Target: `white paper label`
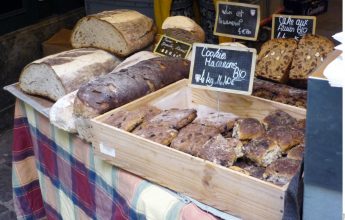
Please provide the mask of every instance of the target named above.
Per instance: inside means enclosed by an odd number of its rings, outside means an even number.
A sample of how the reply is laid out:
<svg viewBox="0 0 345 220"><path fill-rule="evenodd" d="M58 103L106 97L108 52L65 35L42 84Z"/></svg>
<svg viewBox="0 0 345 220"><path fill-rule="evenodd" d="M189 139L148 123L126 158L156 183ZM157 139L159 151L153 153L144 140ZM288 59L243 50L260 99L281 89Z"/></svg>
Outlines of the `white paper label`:
<svg viewBox="0 0 345 220"><path fill-rule="evenodd" d="M101 153L105 154L112 157L115 157L116 154L115 149L107 146L102 143L100 143L100 149Z"/></svg>

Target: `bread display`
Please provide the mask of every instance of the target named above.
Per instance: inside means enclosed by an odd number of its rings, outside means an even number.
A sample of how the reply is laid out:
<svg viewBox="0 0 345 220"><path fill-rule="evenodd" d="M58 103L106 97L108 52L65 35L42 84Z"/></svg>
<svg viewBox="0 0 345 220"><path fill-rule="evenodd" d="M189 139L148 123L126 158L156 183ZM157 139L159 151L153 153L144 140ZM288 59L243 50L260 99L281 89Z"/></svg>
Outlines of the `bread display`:
<svg viewBox="0 0 345 220"><path fill-rule="evenodd" d="M162 57L158 57L148 60L142 61L134 65L122 70L108 74L84 85L79 90L74 105L75 114L82 117L91 118L141 97L153 91L179 80L187 77L189 72L189 61L180 58Z"/></svg>
<svg viewBox="0 0 345 220"><path fill-rule="evenodd" d="M71 38L71 43L74 48L93 47L103 49L122 57L127 56L146 47L153 42L156 31L154 23L152 19L136 11L131 10L119 9L121 10L105 11L91 15L89 15L79 20L73 30Z"/></svg>
<svg viewBox="0 0 345 220"><path fill-rule="evenodd" d="M292 105L303 108L306 108L307 104L307 91L305 90L296 88L289 86L268 81L255 78L254 80L253 89L252 95L282 103L290 105Z"/></svg>
<svg viewBox="0 0 345 220"><path fill-rule="evenodd" d="M288 79L289 69L292 62L294 56L294 52L297 47L297 41L293 39L285 38L280 38L278 39L273 39L264 43L262 46L257 58L257 62L255 72L255 76L260 77L274 81L279 82L286 82Z"/></svg>
<svg viewBox="0 0 345 220"><path fill-rule="evenodd" d="M270 129L267 133L267 137L271 140L277 142L282 151L285 152L292 148L293 147L299 144L304 143L304 132L291 126L277 126Z"/></svg>
<svg viewBox="0 0 345 220"><path fill-rule="evenodd" d="M205 40L205 34L203 29L193 20L187 17L183 16L173 16L165 19L162 25L162 29L165 35L190 44L197 43L203 43Z"/></svg>
<svg viewBox="0 0 345 220"><path fill-rule="evenodd" d="M263 123L268 130L277 126L285 126L289 125L294 126L296 123L297 125L297 120L289 114L281 110L276 110L272 112L263 119Z"/></svg>
<svg viewBox="0 0 345 220"><path fill-rule="evenodd" d="M265 134L265 129L263 125L259 120L252 118L246 118L244 119L240 119L235 122L233 130L233 134L232 136L241 140L245 140L257 138Z"/></svg>
<svg viewBox="0 0 345 220"><path fill-rule="evenodd" d="M284 185L288 183L296 173L300 165L300 161L287 158L280 158L268 166L265 171L263 175L264 178L268 181L278 185Z"/></svg>
<svg viewBox="0 0 345 220"><path fill-rule="evenodd" d="M104 122L106 122L105 123L129 132L133 130L139 125L145 121L149 120L155 116L161 113L161 110L152 106L145 106L133 111L120 111L110 115Z"/></svg>
<svg viewBox="0 0 345 220"><path fill-rule="evenodd" d="M215 163L224 166L228 167L234 165L232 164L236 161L237 157L235 150L236 145L234 146L230 146L235 142L230 142L221 135L220 134L218 135L213 137L205 143L197 154L197 156L201 158Z"/></svg>
<svg viewBox="0 0 345 220"><path fill-rule="evenodd" d="M308 34L302 37L299 42L297 48L295 52L294 57L289 75L289 78L293 80L302 80L306 81L309 75L314 71L317 66L321 64L327 55L329 53L333 50L334 46L333 42L326 38L321 36Z"/></svg>
<svg viewBox="0 0 345 220"><path fill-rule="evenodd" d="M304 144L299 144L301 145L298 145L289 150L287 154L287 158L297 160L302 160L303 158L305 147L304 149Z"/></svg>
<svg viewBox="0 0 345 220"><path fill-rule="evenodd" d="M221 133L223 133L229 131L233 128L236 118L237 117L230 113L220 112L207 112L209 113L200 114L199 113L197 117L194 121L194 123L200 124L202 125L215 127L219 129Z"/></svg>
<svg viewBox="0 0 345 220"><path fill-rule="evenodd" d="M276 142L271 140L266 137L259 137L261 138L252 139L249 143L244 146L245 157L249 159L257 164L261 166L266 167L274 161L278 159L278 158L282 156L282 153L280 148Z"/></svg>
<svg viewBox="0 0 345 220"><path fill-rule="evenodd" d="M24 92L35 95L39 95L50 99L56 101L63 96L76 90L82 85L97 77L104 75L112 71L121 61L113 55L102 50L90 48L84 48L82 49L77 49L63 52L37 60L27 65L22 72L19 79L19 86Z"/></svg>
<svg viewBox="0 0 345 220"><path fill-rule="evenodd" d="M177 137L172 141L171 146L173 148L192 155L195 156L198 154L204 144L213 137L219 134L220 134L220 132L217 128L193 123L192 123L181 129Z"/></svg>

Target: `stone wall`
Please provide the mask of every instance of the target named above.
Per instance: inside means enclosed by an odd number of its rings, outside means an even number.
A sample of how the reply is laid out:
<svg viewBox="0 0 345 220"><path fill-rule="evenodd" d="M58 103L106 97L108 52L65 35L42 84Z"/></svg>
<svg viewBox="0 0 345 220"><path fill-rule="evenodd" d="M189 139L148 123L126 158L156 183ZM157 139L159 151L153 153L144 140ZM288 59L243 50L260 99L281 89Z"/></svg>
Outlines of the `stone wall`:
<svg viewBox="0 0 345 220"><path fill-rule="evenodd" d="M80 8L61 15L58 15L47 18L38 23L15 31L4 35L0 36L0 108L0 131L11 126L13 122L13 109L15 98L9 93L1 88L5 86L17 82L22 68L27 64L42 57L42 50L41 43L48 39L61 28L67 28L71 29L80 18L85 15L84 8Z"/></svg>

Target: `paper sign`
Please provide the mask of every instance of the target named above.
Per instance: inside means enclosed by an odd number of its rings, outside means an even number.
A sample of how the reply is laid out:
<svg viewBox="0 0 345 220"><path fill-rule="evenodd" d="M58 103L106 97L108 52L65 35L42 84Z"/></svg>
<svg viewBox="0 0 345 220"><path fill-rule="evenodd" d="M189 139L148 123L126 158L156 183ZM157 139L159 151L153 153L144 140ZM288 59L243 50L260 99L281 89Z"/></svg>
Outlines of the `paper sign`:
<svg viewBox="0 0 345 220"><path fill-rule="evenodd" d="M102 143L100 143L100 152L109 156L114 157L116 156L115 149L107 146Z"/></svg>

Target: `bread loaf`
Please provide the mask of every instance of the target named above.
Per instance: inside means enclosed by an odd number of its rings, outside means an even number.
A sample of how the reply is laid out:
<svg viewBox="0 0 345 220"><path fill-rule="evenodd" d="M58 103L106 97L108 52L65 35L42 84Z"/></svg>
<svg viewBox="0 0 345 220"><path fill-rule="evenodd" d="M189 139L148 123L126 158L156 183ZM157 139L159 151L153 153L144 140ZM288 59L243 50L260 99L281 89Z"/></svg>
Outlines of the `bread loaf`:
<svg viewBox="0 0 345 220"><path fill-rule="evenodd" d="M284 185L288 183L296 173L297 172L300 165L300 161L287 158L281 158L275 161L267 167L264 174L263 175L266 180L278 185Z"/></svg>
<svg viewBox="0 0 345 220"><path fill-rule="evenodd" d="M30 94L43 96L55 101L65 95L78 89L83 84L97 77L111 72L120 62L120 60L111 54L102 50L90 48L85 48L83 49L77 49L63 52L37 60L27 65L23 70L20 76L19 83L20 88L25 92Z"/></svg>
<svg viewBox="0 0 345 220"><path fill-rule="evenodd" d="M288 80L289 70L292 60L294 56L294 52L297 47L297 43L294 39L290 39L286 38L286 39L281 38L279 39L273 39L264 43L261 48L260 52L257 58L257 62L255 72L255 76L261 77L267 79L278 82L285 82Z"/></svg>
<svg viewBox="0 0 345 220"><path fill-rule="evenodd" d="M232 136L241 140L248 140L260 137L265 134L265 129L263 125L259 120L252 118L243 118L245 119L240 119L235 122L233 130L233 134Z"/></svg>
<svg viewBox="0 0 345 220"><path fill-rule="evenodd" d="M203 43L205 40L205 35L204 31L196 22L189 18L184 16L173 16L165 19L162 25L162 28L165 35L190 44L197 43Z"/></svg>
<svg viewBox="0 0 345 220"><path fill-rule="evenodd" d="M135 53L124 60L117 66L115 68L112 72L116 72L122 70L120 69L125 69L138 63L145 60L151 59L157 57L159 57L159 55L157 55L151 52L147 51L140 51L136 53Z"/></svg>
<svg viewBox="0 0 345 220"><path fill-rule="evenodd" d="M57 128L61 129L70 133L75 133L77 132L75 122L76 119L73 114L74 99L75 99L77 91L68 94L59 99L50 109L49 113L49 117L50 123L57 127Z"/></svg>
<svg viewBox="0 0 345 220"><path fill-rule="evenodd" d="M315 35L304 35L300 40L297 47L291 67L289 78L293 80L302 80L306 81L308 77L314 70L318 65L320 65L327 55L329 53L333 50L334 46L333 42L326 38L321 36Z"/></svg>
<svg viewBox="0 0 345 220"><path fill-rule="evenodd" d="M297 120L289 114L281 110L276 110L272 112L263 119L263 123L266 127L268 129L275 128L273 127L280 126L295 126L293 125L297 124Z"/></svg>
<svg viewBox="0 0 345 220"><path fill-rule="evenodd" d="M79 20L74 29L71 38L71 43L74 48L89 47L94 47L106 50L120 56L126 56L147 46L153 41L156 30L153 20L138 12L131 10L116 10L112 11L105 11L97 14L89 15Z"/></svg>

